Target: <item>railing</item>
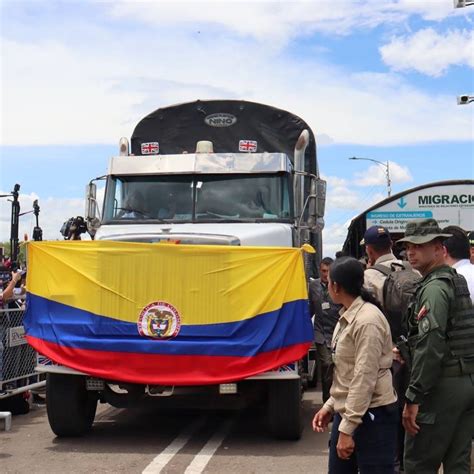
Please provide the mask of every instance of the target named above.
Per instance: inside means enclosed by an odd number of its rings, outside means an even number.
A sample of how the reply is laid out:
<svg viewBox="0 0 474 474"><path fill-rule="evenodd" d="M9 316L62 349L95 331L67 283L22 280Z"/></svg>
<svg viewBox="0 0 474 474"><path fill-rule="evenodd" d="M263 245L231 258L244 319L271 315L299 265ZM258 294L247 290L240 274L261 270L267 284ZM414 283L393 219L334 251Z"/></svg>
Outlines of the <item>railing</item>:
<svg viewBox="0 0 474 474"><path fill-rule="evenodd" d="M8 309L6 310L0 310L0 399L6 398L10 396L34 389L39 389L45 386L45 375L35 371L38 361L38 355L34 349L26 342L23 320L24 311L19 309Z"/></svg>

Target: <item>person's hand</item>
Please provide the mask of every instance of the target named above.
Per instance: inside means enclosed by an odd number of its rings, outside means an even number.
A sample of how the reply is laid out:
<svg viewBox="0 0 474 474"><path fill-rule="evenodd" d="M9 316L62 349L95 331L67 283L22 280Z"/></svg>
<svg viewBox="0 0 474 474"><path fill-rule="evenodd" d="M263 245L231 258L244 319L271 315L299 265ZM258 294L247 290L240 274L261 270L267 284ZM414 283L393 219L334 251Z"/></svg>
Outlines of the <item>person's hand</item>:
<svg viewBox="0 0 474 474"><path fill-rule="evenodd" d="M416 423L416 417L418 413L419 408L419 404L405 404L402 416L402 423L405 429L410 435L415 436L419 432L420 428Z"/></svg>
<svg viewBox="0 0 474 474"><path fill-rule="evenodd" d="M328 425L331 420L332 414L331 412L323 407L316 413L313 419L312 423L313 431L320 432L324 432Z"/></svg>
<svg viewBox="0 0 474 474"><path fill-rule="evenodd" d="M398 348L397 347L393 347L392 351L393 355L393 359L401 364L405 364L405 361L401 355L401 354Z"/></svg>
<svg viewBox="0 0 474 474"><path fill-rule="evenodd" d="M355 447L355 443L351 435L346 434L342 432L339 432L338 442L336 447L337 453L339 458L343 460L348 460L354 451Z"/></svg>
<svg viewBox="0 0 474 474"><path fill-rule="evenodd" d="M20 281L22 277L22 272L19 270L15 272L12 272L12 280L16 283Z"/></svg>

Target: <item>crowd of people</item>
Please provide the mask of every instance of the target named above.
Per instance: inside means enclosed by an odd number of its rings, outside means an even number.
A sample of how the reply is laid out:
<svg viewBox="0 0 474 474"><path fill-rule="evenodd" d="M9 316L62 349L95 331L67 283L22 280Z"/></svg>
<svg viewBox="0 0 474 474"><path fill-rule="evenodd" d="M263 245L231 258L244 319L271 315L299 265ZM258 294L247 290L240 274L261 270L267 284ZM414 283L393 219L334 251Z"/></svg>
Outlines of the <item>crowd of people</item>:
<svg viewBox="0 0 474 474"><path fill-rule="evenodd" d="M442 230L433 218L408 223L404 237L396 243L404 246L404 260L395 257L390 232L380 225L368 228L361 243L365 247L367 256L364 264L354 258L337 255L335 261L325 258L320 265L320 278L311 281L309 287L310 307L315 323L315 342L319 359L324 404L313 418L313 431L323 432L332 421L329 456L329 473L381 473L436 474L442 465L445 474L471 474L471 440L474 435L474 236L453 225Z"/></svg>

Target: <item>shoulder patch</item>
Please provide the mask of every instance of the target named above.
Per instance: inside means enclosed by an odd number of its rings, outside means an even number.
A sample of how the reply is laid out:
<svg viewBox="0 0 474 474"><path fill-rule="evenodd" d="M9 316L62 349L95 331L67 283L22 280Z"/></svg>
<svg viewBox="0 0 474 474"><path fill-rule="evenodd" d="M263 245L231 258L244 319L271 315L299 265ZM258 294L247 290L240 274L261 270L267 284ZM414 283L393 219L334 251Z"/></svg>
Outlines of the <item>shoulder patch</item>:
<svg viewBox="0 0 474 474"><path fill-rule="evenodd" d="M429 318L424 318L420 321L419 325L419 329L422 334L424 334L430 331L431 327L430 320Z"/></svg>

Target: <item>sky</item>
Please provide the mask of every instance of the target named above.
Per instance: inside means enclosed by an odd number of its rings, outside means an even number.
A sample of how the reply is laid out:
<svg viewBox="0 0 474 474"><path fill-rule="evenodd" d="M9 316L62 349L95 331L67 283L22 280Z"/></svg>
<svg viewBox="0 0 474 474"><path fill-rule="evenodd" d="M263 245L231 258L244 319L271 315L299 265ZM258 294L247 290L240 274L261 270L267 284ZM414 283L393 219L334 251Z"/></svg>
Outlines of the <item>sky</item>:
<svg viewBox="0 0 474 474"><path fill-rule="evenodd" d="M333 255L343 244L350 220L386 196L385 167L369 161L348 161L349 156L363 157L390 163L392 194L429 182L474 177L474 105L457 106L456 96L474 93L474 6L454 10L453 0L398 0L216 1L83 1L1 0L0 5L0 109L0 194L6 194L19 182L22 213L31 210L34 198L40 201L40 224L47 239L60 239L60 225L70 217L84 214L84 189L89 180L106 172L109 157L118 154L118 139L123 136L130 137L137 122L153 110L176 103L201 99L241 99L268 104L293 112L308 122L317 137L319 170L328 183L324 239L324 255ZM0 197L0 242L10 239L10 203ZM31 214L20 217L20 236L31 235L35 220Z"/></svg>

